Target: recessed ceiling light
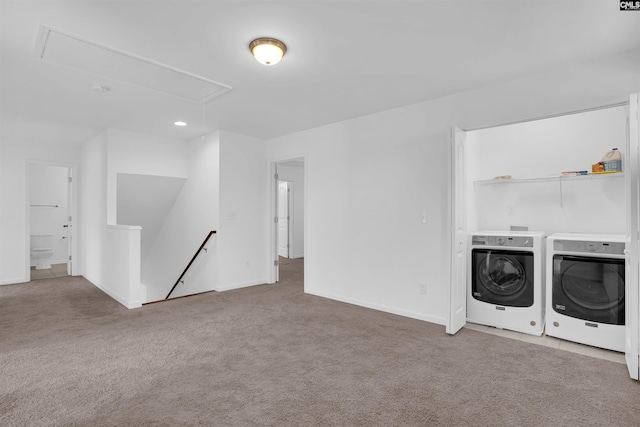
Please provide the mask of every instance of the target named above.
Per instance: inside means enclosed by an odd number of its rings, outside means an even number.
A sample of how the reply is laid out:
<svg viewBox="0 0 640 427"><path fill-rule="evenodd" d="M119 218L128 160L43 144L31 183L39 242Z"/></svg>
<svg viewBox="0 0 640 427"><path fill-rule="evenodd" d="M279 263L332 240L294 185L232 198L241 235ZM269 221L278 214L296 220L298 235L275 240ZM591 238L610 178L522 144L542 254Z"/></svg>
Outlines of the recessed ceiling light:
<svg viewBox="0 0 640 427"><path fill-rule="evenodd" d="M182 121L178 121L174 122L174 125L179 126L186 126L187 124L186 122Z"/></svg>
<svg viewBox="0 0 640 427"><path fill-rule="evenodd" d="M279 40L272 38L259 38L250 42L249 46L250 50L258 62L259 62L265 65L276 65L287 52L287 48L285 44Z"/></svg>

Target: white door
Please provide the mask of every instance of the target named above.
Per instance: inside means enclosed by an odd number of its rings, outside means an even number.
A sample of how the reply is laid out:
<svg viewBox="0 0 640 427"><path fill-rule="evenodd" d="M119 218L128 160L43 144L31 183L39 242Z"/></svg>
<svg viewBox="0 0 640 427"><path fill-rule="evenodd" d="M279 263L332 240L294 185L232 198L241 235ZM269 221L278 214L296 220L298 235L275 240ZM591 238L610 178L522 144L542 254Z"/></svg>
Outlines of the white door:
<svg viewBox="0 0 640 427"><path fill-rule="evenodd" d="M278 238L279 230L278 218L279 200L279 184L278 167L276 163L272 164L274 174L272 183L273 187L274 203L272 207L273 221L273 234L274 238L272 243L273 245L272 254L274 258L273 262L274 270L274 281L279 282L279 261L278 257L279 247L279 236Z"/></svg>
<svg viewBox="0 0 640 427"><path fill-rule="evenodd" d="M464 149L465 132L456 127L451 128L451 180L450 196L451 234L451 260L449 304L449 314L446 326L446 333L454 334L462 328L466 322L467 237L465 219L465 172Z"/></svg>
<svg viewBox="0 0 640 427"><path fill-rule="evenodd" d="M289 240L290 208L290 183L285 181L280 181L278 187L278 244L279 242L278 251L278 255L282 257L289 258L289 251L290 247Z"/></svg>
<svg viewBox="0 0 640 427"><path fill-rule="evenodd" d="M638 231L640 226L639 213L640 194L639 189L639 165L640 161L639 150L639 121L638 94L632 94L629 101L628 132L625 165L624 170L627 207L627 230L625 274L625 357L631 379L639 379L638 347L640 338L639 315L640 308L639 279L640 236Z"/></svg>
<svg viewBox="0 0 640 427"><path fill-rule="evenodd" d="M72 183L73 179L72 174L72 169L70 168L68 169L67 200L67 223L62 225L66 230L66 234L63 234L67 240L67 250L68 254L67 269L67 275L73 275L72 261L72 237L73 217L72 210L73 202Z"/></svg>

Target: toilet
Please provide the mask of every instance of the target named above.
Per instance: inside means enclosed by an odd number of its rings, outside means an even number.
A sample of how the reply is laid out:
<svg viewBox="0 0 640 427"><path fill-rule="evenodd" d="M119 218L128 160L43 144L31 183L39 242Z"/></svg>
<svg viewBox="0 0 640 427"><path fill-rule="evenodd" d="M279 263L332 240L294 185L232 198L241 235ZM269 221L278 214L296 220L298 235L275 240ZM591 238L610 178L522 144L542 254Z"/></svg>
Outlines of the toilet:
<svg viewBox="0 0 640 427"><path fill-rule="evenodd" d="M54 253L53 244L53 234L43 233L33 234L30 237L30 243L31 265L35 264L35 269L47 269L51 268L50 259Z"/></svg>

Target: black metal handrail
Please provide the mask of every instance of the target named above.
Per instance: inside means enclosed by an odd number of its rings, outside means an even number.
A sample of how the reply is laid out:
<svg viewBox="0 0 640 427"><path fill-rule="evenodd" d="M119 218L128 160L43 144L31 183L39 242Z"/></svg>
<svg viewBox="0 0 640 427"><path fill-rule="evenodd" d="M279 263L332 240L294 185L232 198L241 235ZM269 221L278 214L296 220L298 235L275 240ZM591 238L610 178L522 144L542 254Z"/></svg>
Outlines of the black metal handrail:
<svg viewBox="0 0 640 427"><path fill-rule="evenodd" d="M169 292L164 300L168 299L176 287L178 285L201 251L204 249L206 250L205 246L208 241L212 235L216 233L216 230L211 230L203 242L200 247L196 252L189 263L186 267Z"/></svg>

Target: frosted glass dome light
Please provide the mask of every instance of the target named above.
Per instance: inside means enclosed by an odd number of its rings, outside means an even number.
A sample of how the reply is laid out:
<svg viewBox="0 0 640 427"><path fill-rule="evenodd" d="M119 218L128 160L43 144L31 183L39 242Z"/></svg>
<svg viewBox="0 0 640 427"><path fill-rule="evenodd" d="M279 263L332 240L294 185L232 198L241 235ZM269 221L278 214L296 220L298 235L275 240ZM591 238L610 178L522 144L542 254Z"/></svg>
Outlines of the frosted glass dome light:
<svg viewBox="0 0 640 427"><path fill-rule="evenodd" d="M276 65L286 53L287 49L285 44L277 39L269 38L259 38L252 41L249 45L250 50L258 62L259 62L265 65Z"/></svg>

